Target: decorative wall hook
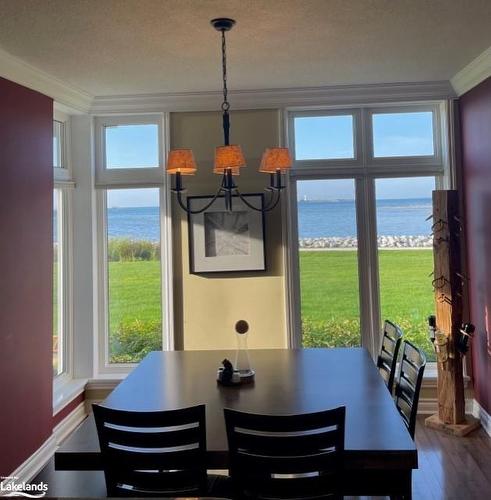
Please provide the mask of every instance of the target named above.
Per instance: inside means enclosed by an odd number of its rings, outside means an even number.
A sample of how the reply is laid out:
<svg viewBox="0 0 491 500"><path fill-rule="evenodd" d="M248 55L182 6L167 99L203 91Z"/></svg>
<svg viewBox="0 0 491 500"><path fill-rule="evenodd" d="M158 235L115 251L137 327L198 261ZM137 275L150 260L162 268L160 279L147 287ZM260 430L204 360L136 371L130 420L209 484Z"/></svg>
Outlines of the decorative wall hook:
<svg viewBox="0 0 491 500"><path fill-rule="evenodd" d="M469 339L473 337L475 330L475 326L471 323L465 323L459 331L460 335L457 341L457 350L462 354L466 354L469 348L468 343Z"/></svg>
<svg viewBox="0 0 491 500"><path fill-rule="evenodd" d="M441 303L445 303L451 305L452 305L452 300L445 294L442 293L437 297L437 301Z"/></svg>
<svg viewBox="0 0 491 500"><path fill-rule="evenodd" d="M432 280L432 285L434 289L435 290L443 288L446 284L450 283L445 276L441 276Z"/></svg>
<svg viewBox="0 0 491 500"><path fill-rule="evenodd" d="M462 232L464 227L463 228L463 223L460 217L456 216L453 216L454 220L458 223L459 231Z"/></svg>
<svg viewBox="0 0 491 500"><path fill-rule="evenodd" d="M449 223L443 219L438 219L431 227L432 232L438 232L444 229L445 225L446 225Z"/></svg>

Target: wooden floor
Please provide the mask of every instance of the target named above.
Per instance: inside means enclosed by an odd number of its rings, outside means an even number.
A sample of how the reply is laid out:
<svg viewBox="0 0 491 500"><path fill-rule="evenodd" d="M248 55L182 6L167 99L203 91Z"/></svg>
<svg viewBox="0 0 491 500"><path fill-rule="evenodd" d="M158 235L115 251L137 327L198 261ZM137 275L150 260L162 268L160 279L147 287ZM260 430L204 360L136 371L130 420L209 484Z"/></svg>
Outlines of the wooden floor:
<svg viewBox="0 0 491 500"><path fill-rule="evenodd" d="M424 427L424 417L418 417L416 436L420 468L413 473L413 499L418 500L491 500L491 438L481 428L466 438L455 438ZM102 472L60 472L54 471L52 460L33 482L44 481L49 484L48 497L100 497L105 495L105 486Z"/></svg>

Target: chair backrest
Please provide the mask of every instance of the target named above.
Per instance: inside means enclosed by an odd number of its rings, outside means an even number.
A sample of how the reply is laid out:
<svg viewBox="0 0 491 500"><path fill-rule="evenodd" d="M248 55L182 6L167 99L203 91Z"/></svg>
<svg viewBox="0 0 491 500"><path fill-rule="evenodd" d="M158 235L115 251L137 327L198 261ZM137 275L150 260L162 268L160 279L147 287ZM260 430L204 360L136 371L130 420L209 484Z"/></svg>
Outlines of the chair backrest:
<svg viewBox="0 0 491 500"><path fill-rule="evenodd" d="M98 433L108 496L160 496L195 496L205 494L207 481L206 464L206 444L205 405L169 411L139 412L116 410L93 404L94 414Z"/></svg>
<svg viewBox="0 0 491 500"><path fill-rule="evenodd" d="M381 375L386 383L388 390L392 393L393 386L398 356L403 333L399 326L386 319L384 325L381 349L377 361L377 366Z"/></svg>
<svg viewBox="0 0 491 500"><path fill-rule="evenodd" d="M224 409L229 448L230 472L235 492L234 498L321 498L337 492L339 473L343 467L345 423L345 407L340 407L335 409L308 414L277 416L246 413L228 409Z"/></svg>
<svg viewBox="0 0 491 500"><path fill-rule="evenodd" d="M397 379L395 391L395 400L396 406L413 439L414 438L416 419L419 397L426 360L426 355L409 341L405 341L403 345L403 351L398 378Z"/></svg>

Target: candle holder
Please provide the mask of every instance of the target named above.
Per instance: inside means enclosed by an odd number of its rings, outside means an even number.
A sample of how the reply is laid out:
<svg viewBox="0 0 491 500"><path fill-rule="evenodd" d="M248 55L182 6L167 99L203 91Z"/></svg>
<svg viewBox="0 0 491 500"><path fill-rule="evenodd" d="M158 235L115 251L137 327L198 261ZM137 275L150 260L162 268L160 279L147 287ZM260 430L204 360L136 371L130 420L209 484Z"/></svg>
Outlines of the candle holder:
<svg viewBox="0 0 491 500"><path fill-rule="evenodd" d="M227 359L223 359L221 368L220 366L217 373L217 380L221 385L231 386L251 383L254 381L255 373L251 367L250 362L247 344L247 334L249 330L249 326L247 322L242 319L235 324L235 329L237 337L237 347L235 359L235 366Z"/></svg>
<svg viewBox="0 0 491 500"><path fill-rule="evenodd" d="M235 370L238 371L240 377L241 383L249 383L254 380L255 372L251 367L247 343L249 327L248 323L244 320L240 320L235 324L235 328L237 339L237 348L235 362Z"/></svg>

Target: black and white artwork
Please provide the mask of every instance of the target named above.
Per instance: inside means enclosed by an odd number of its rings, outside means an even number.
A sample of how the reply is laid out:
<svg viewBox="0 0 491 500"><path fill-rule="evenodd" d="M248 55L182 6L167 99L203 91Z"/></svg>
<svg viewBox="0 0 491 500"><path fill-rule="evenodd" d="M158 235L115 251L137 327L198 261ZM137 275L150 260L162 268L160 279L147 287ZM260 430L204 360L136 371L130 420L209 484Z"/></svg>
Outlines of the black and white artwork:
<svg viewBox="0 0 491 500"><path fill-rule="evenodd" d="M264 247L264 227L263 214L253 210L237 197L233 197L233 211L229 212L225 210L223 198L219 198L210 208L200 214L193 214L189 216L189 243L191 272L196 273L261 270L265 270ZM204 206L210 201L211 197L188 197L188 207L194 211ZM262 207L263 195L247 195L247 201L254 206Z"/></svg>
<svg viewBox="0 0 491 500"><path fill-rule="evenodd" d="M206 257L217 257L229 255L250 255L250 239L248 213L244 211L239 211L231 213L224 211L222 212L215 212L205 213L204 218L205 248L205 253Z"/></svg>

